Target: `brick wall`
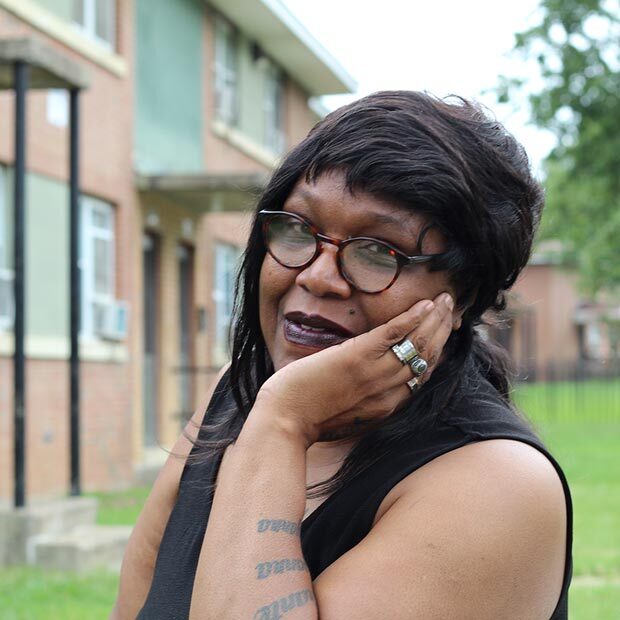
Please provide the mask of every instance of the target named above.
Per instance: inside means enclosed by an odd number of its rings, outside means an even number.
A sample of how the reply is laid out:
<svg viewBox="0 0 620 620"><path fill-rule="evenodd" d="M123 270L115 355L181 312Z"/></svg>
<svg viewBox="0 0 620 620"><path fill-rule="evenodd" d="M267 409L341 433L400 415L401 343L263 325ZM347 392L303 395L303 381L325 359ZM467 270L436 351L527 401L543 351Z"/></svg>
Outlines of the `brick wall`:
<svg viewBox="0 0 620 620"><path fill-rule="evenodd" d="M105 490L127 486L132 478L131 442L126 440L130 429L129 380L124 364L82 363L81 370L81 469L83 490ZM26 491L27 501L59 496L68 493L70 484L69 395L69 367L66 361L29 360L26 365L27 390L25 399L26 407ZM13 460L13 376L11 360L3 357L0 361L0 504L12 501L14 485Z"/></svg>
<svg viewBox="0 0 620 620"><path fill-rule="evenodd" d="M133 2L119 2L119 53L123 55L129 70L126 76L120 76L85 58L75 51L18 19L5 10L0 10L0 38L34 36L86 68L92 79L91 88L81 94L81 190L113 203L116 208L116 297L132 301L138 275L134 268L135 237L139 237L139 219L133 185L132 146L133 132L133 84L130 71L133 64ZM130 483L132 474L132 414L130 385L134 378L132 366L128 363L104 363L84 361L82 365L82 481L85 490L116 488ZM69 385L67 361L37 356L27 361L27 495L32 499L61 495L69 489ZM68 129L51 125L46 118L47 95L46 91L29 91L27 101L27 170L61 181L68 181ZM13 493L13 415L12 358L0 357L0 502L11 501ZM14 108L13 93L0 92L0 163L12 165L14 150L13 140Z"/></svg>
<svg viewBox="0 0 620 620"><path fill-rule="evenodd" d="M185 241L195 248L195 305L207 309L207 316L213 319L213 242L219 240L243 246L249 220L248 213L201 215L188 211L180 204L154 199L144 201L135 191L133 177L134 89L134 2L119 2L118 53L126 64L126 75L114 73L0 9L0 37L33 35L89 69L92 87L81 96L81 190L116 205L117 298L129 301L131 310L126 362L115 364L85 361L82 367L82 443L83 485L85 489L109 489L124 486L132 480L133 466L144 461L142 372L143 338L142 230L152 227L146 219L153 211L160 217L156 228L162 239L161 274L160 371L158 385L159 408L156 413L162 445L169 447L179 434L179 378L174 369L179 363L178 269L177 244ZM68 415L68 366L66 360L37 359L28 360L28 491L31 496L49 496L66 493L69 482ZM269 163L217 136L213 130L213 18L207 11L204 22L205 43L204 116L205 169L210 173L227 172L236 173L269 171ZM64 182L68 177L68 129L51 126L46 119L46 93L32 91L28 97L27 169ZM11 359L0 357L0 501L12 498L12 396ZM288 147L306 135L315 120L306 103L306 95L290 77L286 82L285 123ZM13 94L0 92L0 163L11 164L13 156ZM205 368L212 366L213 320L204 331L196 333L194 345L195 365ZM195 374L195 406L202 402L215 371ZM194 221L194 232L189 238L181 231L184 218Z"/></svg>

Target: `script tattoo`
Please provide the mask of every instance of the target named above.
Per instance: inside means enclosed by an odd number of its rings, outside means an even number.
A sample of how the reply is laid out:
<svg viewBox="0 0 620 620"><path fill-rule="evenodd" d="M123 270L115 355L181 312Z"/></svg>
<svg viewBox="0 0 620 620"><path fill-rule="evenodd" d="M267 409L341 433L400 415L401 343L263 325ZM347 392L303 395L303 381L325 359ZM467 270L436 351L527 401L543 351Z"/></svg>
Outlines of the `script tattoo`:
<svg viewBox="0 0 620 620"><path fill-rule="evenodd" d="M261 519L257 525L257 532L262 533L267 531L278 532L284 532L294 536L298 536L300 531L300 524L285 520L277 519Z"/></svg>
<svg viewBox="0 0 620 620"><path fill-rule="evenodd" d="M274 601L269 604L258 609L253 616L254 620L279 620L286 613L296 608L301 607L314 600L314 596L311 590L307 589L301 591L295 592L287 596Z"/></svg>
<svg viewBox="0 0 620 620"><path fill-rule="evenodd" d="M271 561L261 562L256 566L258 579L265 579L274 574L280 574L289 571L304 571L308 569L305 563L302 559L281 559Z"/></svg>

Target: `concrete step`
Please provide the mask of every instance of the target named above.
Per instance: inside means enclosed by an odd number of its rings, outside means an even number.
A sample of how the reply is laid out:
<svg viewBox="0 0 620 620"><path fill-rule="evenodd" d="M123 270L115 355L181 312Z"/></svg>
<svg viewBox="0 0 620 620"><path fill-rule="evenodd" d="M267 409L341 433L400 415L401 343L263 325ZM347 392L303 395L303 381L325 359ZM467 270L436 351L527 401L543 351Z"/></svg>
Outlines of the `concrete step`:
<svg viewBox="0 0 620 620"><path fill-rule="evenodd" d="M30 563L34 564L43 568L52 569L68 570L78 572L88 571L97 568L106 568L115 571L119 570L124 552L132 527L128 526L111 526L88 525L77 527L68 533L44 534L31 539Z"/></svg>
<svg viewBox="0 0 620 620"><path fill-rule="evenodd" d="M21 565L32 562L29 555L33 539L43 536L58 534L72 531L76 528L95 525L98 503L95 498L85 497L69 497L38 504L29 505L24 508L0 510L0 566Z"/></svg>
<svg viewBox="0 0 620 620"><path fill-rule="evenodd" d="M138 486L147 486L151 487L166 461L169 453L161 447L144 448L143 461L134 468L134 484Z"/></svg>

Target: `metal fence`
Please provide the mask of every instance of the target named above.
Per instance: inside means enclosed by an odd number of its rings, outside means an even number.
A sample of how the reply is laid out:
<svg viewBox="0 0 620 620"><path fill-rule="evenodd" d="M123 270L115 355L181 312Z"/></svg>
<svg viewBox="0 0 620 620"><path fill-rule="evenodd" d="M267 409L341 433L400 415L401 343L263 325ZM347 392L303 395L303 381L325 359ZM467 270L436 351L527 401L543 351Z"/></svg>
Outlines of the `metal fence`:
<svg viewBox="0 0 620 620"><path fill-rule="evenodd" d="M533 421L579 421L584 420L620 423L620 359L560 364L555 363L527 371L522 369L514 382L514 397L517 404ZM188 392L180 397L180 408L175 414L182 428L193 413L192 407L186 404L193 401L193 394L189 390L189 386L193 384L188 378L196 379L198 375L207 375L214 378L220 367L204 366L178 366L172 370L179 376L181 392L184 388Z"/></svg>
<svg viewBox="0 0 620 620"><path fill-rule="evenodd" d="M620 360L588 360L564 364L552 363L534 372L521 372L515 384L515 398L519 406L533 419L547 420L620 422Z"/></svg>

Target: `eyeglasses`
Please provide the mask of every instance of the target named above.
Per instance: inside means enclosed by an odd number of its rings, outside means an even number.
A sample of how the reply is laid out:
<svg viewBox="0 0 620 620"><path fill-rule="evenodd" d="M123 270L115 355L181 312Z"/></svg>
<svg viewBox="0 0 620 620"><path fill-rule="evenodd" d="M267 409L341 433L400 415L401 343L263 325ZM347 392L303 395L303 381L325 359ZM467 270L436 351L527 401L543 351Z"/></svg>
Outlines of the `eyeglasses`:
<svg viewBox="0 0 620 620"><path fill-rule="evenodd" d="M358 237L341 240L324 235L302 217L289 212L261 210L258 215L262 222L263 237L268 253L282 266L293 269L306 268L320 255L322 243L329 243L337 246L337 263L340 275L355 289L367 293L379 293L389 288L396 280L402 268L407 265L428 262L441 254L409 256L386 242L370 237Z"/></svg>

